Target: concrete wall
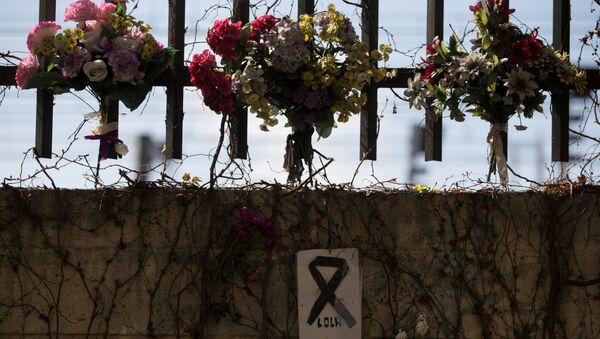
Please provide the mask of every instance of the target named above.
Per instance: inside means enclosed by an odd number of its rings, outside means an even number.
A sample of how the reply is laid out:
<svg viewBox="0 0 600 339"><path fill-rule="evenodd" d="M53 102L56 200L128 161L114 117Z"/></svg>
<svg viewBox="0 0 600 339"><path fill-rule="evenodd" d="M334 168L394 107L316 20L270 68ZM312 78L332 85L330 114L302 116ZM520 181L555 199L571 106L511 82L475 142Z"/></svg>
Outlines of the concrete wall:
<svg viewBox="0 0 600 339"><path fill-rule="evenodd" d="M259 190L222 190L216 191L148 189L88 191L0 189L0 338L144 338L148 337L243 338L297 338L295 253L301 249L358 247L363 275L363 338L393 338L400 328L407 328L412 338L415 317L423 312L429 325L428 338L600 338L600 194L591 192L558 193L483 193L423 194L400 192L367 194L336 191L285 192L275 188ZM239 222L238 211L243 205L273 221L277 242L273 250L265 250L259 240L243 252L235 267L221 268L219 259L232 247L230 229ZM262 278L251 283L242 277L249 268L259 268Z"/></svg>

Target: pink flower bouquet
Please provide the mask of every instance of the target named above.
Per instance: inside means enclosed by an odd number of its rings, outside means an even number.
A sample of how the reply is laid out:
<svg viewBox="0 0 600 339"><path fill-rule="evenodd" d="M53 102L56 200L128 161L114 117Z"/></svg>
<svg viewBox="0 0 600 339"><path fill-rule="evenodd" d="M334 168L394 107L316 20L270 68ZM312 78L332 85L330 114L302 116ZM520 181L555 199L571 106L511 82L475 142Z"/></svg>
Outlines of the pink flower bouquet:
<svg viewBox="0 0 600 339"><path fill-rule="evenodd" d="M97 4L90 0L77 0L67 7L64 17L65 21L76 21L76 27L63 29L55 22L41 22L34 27L27 39L27 45L30 55L23 59L17 69L16 78L17 85L22 88L44 88L55 94L88 89L100 102L101 125L94 130L94 135L88 138L101 140L100 159L105 158L108 151L108 143L122 144L116 137L116 126L106 124L106 108L107 100L119 100L132 110L136 109L144 100L151 89L154 81L165 69L176 52L173 48L166 48L150 34L150 26L126 14L125 1ZM125 146L116 149L125 150Z"/></svg>

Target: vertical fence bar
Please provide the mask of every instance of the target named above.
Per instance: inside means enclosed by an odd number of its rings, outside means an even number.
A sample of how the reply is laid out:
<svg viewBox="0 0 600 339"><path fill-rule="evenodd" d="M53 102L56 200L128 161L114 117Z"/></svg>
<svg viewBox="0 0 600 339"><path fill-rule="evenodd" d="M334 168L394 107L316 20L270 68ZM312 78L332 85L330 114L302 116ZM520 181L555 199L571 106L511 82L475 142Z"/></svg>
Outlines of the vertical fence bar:
<svg viewBox="0 0 600 339"><path fill-rule="evenodd" d="M107 111L106 114L106 123L113 123L113 122L118 124L119 118L119 100L109 100L106 104ZM117 159L118 155L115 149L115 145L111 143L109 146L108 158L113 159ZM106 3L115 3L115 0L105 0ZM118 129L117 132L118 133Z"/></svg>
<svg viewBox="0 0 600 339"><path fill-rule="evenodd" d="M235 110L230 116L230 134L232 150L232 157L240 159L246 159L247 157L248 146L247 142L248 128L248 113L246 108L242 109L241 108ZM233 17L235 21L242 21L242 25L249 21L249 0L234 0L233 5L234 6Z"/></svg>
<svg viewBox="0 0 600 339"><path fill-rule="evenodd" d="M51 158L52 154L53 111L53 96L46 89L37 89L36 110L36 125L35 148L36 155L41 158ZM56 0L39 0L39 21L53 21L56 17ZM45 67L47 66L43 60L41 62L41 67Z"/></svg>
<svg viewBox="0 0 600 339"><path fill-rule="evenodd" d="M565 162L569 161L569 95L552 95L552 161L556 161ZM570 48L570 0L553 0L553 47L558 50L569 52Z"/></svg>
<svg viewBox="0 0 600 339"><path fill-rule="evenodd" d="M314 14L315 6L315 1L313 0L298 0L298 16L302 15L303 14Z"/></svg>
<svg viewBox="0 0 600 339"><path fill-rule="evenodd" d="M167 90L166 127L165 155L169 158L182 159L183 125L183 118L184 114L183 109L184 75L185 70L184 63L185 31L185 0L169 0L168 37L169 45L177 49L173 63L168 70Z"/></svg>
<svg viewBox="0 0 600 339"><path fill-rule="evenodd" d="M437 118L431 113L426 110L425 126L426 124L425 139L425 161L442 161L442 117ZM427 0L427 44L431 43L435 36L439 36L443 40L444 30L444 0Z"/></svg>
<svg viewBox="0 0 600 339"><path fill-rule="evenodd" d="M505 158L506 159L508 160L508 132L501 132L502 139L503 145L503 150ZM504 0L506 8L510 8L510 0Z"/></svg>
<svg viewBox="0 0 600 339"><path fill-rule="evenodd" d="M369 86L364 90L367 94L367 103L365 108L361 111L360 132L360 159L372 160L376 160L377 156L377 137L378 127L377 104L377 86ZM378 48L379 4L379 0L360 0L363 7L362 12L362 40L368 47L370 51Z"/></svg>

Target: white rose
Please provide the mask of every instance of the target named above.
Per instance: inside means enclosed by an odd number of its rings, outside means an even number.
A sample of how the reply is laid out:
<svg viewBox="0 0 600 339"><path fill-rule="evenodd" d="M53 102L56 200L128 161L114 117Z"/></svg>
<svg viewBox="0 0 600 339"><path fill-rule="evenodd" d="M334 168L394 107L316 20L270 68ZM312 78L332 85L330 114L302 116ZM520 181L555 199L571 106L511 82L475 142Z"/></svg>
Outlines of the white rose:
<svg viewBox="0 0 600 339"><path fill-rule="evenodd" d="M131 37L125 36L119 36L113 40L114 44L124 49L128 50L132 52L136 52L138 49L138 41L135 39Z"/></svg>
<svg viewBox="0 0 600 339"><path fill-rule="evenodd" d="M83 66L83 70L85 74L89 79L90 81L95 82L99 82L104 80L108 74L107 67L104 61L100 60L95 60L85 63Z"/></svg>
<svg viewBox="0 0 600 339"><path fill-rule="evenodd" d="M402 330L403 331L401 331L396 335L395 339L407 339L407 337L408 337L406 332Z"/></svg>

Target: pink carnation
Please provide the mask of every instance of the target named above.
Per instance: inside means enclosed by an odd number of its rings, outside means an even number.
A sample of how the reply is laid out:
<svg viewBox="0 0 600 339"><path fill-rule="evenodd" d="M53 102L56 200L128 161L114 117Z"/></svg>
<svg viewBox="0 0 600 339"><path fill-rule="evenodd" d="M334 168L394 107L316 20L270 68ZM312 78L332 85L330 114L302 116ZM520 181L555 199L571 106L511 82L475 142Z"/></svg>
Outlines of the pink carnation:
<svg viewBox="0 0 600 339"><path fill-rule="evenodd" d="M37 24L32 30L29 34L27 40L27 45L29 52L33 54L37 54L41 51L39 49L44 46L45 42L51 38L52 44L57 31L62 27L53 21L45 21Z"/></svg>
<svg viewBox="0 0 600 339"><path fill-rule="evenodd" d="M100 5L99 4L97 11L97 20L103 23L108 22L110 15L114 13L116 11L116 7L117 6L112 3L104 3Z"/></svg>
<svg viewBox="0 0 600 339"><path fill-rule="evenodd" d="M63 63L61 73L63 77L68 78L74 78L78 76L82 68L83 64L91 59L90 52L89 54L88 50L82 47L77 47L72 54L66 56Z"/></svg>
<svg viewBox="0 0 600 339"><path fill-rule="evenodd" d="M222 20L216 20L212 28L208 31L207 40L208 44L215 53L219 55L224 59L233 59L236 55L236 47L242 35L241 21L230 23L229 18Z"/></svg>
<svg viewBox="0 0 600 339"><path fill-rule="evenodd" d="M88 20L95 20L97 17L98 7L95 3L90 0L77 0L77 1L69 5L65 11L64 20L69 21L84 22Z"/></svg>
<svg viewBox="0 0 600 339"><path fill-rule="evenodd" d="M127 82L135 84L135 82L143 77L143 73L137 71L141 63L135 53L125 49L115 49L108 54L108 63L114 74L114 82Z"/></svg>
<svg viewBox="0 0 600 339"><path fill-rule="evenodd" d="M15 79L17 84L20 88L24 88L26 84L30 77L38 71L39 65L36 55L31 54L24 58L23 58L17 68L16 75Z"/></svg>

